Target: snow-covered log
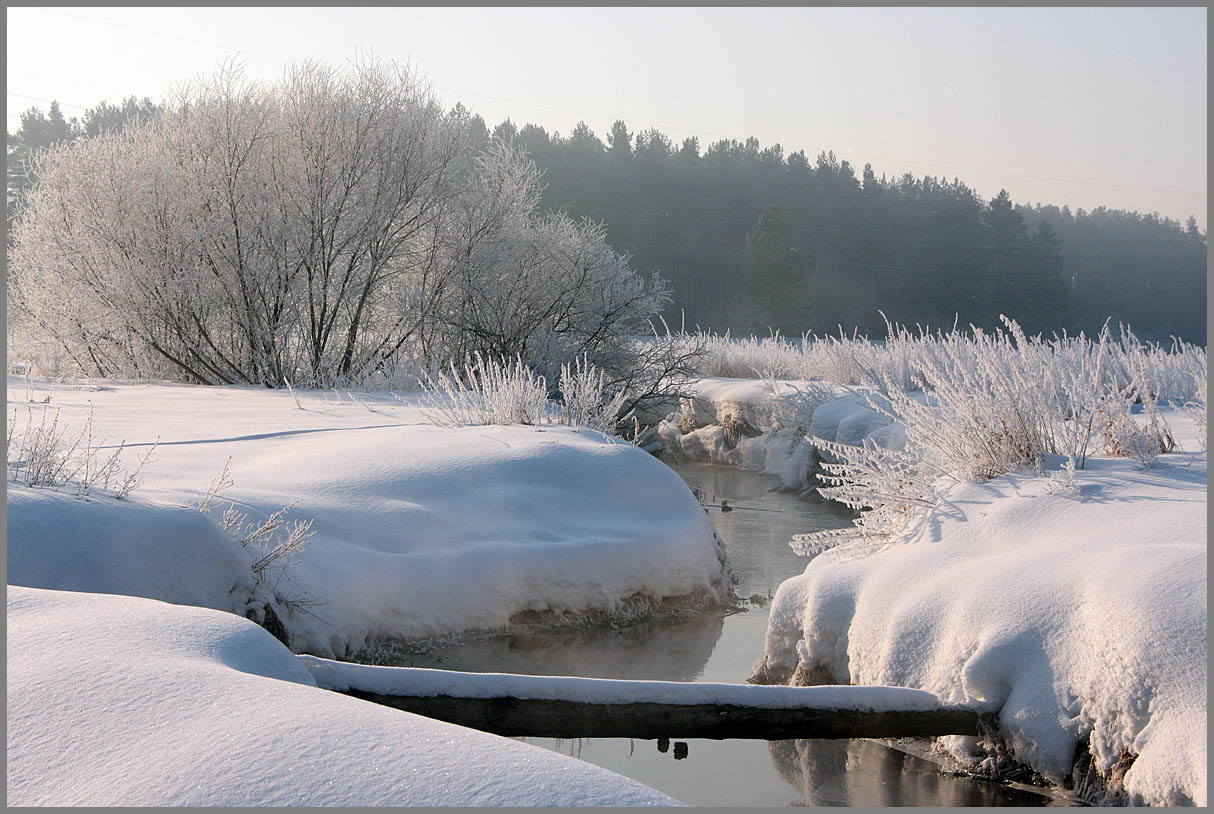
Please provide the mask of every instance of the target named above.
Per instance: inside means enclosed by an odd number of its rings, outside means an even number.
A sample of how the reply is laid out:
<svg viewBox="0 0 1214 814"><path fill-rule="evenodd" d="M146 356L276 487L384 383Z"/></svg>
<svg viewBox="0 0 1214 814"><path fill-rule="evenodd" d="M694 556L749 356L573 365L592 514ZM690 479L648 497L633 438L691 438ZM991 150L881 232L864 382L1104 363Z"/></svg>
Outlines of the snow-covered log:
<svg viewBox="0 0 1214 814"><path fill-rule="evenodd" d="M436 719L506 736L569 738L586 737L756 739L895 737L980 734L985 725L979 712L970 707L946 703L928 692L900 687L868 686L788 687L475 673L431 669L358 665L300 655L319 686Z"/></svg>

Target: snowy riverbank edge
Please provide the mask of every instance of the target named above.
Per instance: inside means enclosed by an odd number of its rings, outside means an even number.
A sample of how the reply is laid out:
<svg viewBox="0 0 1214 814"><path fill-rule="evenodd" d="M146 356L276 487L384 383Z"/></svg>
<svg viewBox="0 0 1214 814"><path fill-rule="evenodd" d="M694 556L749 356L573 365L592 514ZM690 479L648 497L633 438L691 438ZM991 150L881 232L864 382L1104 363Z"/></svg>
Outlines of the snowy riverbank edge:
<svg viewBox="0 0 1214 814"><path fill-rule="evenodd" d="M1090 458L1069 492L1054 489L1046 477L1010 473L983 483L951 485L939 506L918 520L902 542L867 557L826 553L810 561L804 575L785 581L774 598L764 657L756 666L756 680L802 683L884 684L925 689L950 702L973 704L1000 713L1000 747L1057 785L1074 785L1077 750L1088 752L1103 782L1090 791L1107 802L1205 806L1207 659L1206 576L1207 459L1188 416L1176 409L1164 412L1183 451L1162 456L1150 470L1127 458ZM806 488L812 450L786 429L774 429L772 399L760 381L709 379L699 386L693 433L665 424L681 453L780 475L789 488ZM842 396L816 409L809 434L853 444L867 437L884 446L898 447L897 429L853 396ZM971 738L943 738L938 744L964 765L995 770L998 758ZM719 420L727 414L763 433L730 447Z"/></svg>
<svg viewBox="0 0 1214 814"><path fill-rule="evenodd" d="M67 426L69 442L92 415L92 444L104 444L99 461L125 440L124 469L159 442L136 491L119 501L111 491L7 485L8 657L8 802L20 805L670 805L676 801L611 772L544 750L320 690L288 649L244 617L276 590L321 600L301 613L280 615L295 649L342 655L384 637L421 636L505 627L520 612L560 617L640 611L666 599L718 602L728 590L722 549L705 514L676 473L634 446L566 427L434 427L422 421L415 396L193 387L150 382L35 382L9 377L9 400L18 428ZM256 555L219 527L219 516L228 504L257 522L286 505L292 518L312 521L316 536L279 582L257 586L249 565ZM231 487L222 490L209 515L194 508L230 458Z"/></svg>
<svg viewBox="0 0 1214 814"><path fill-rule="evenodd" d="M256 522L289 505L288 518L311 522L314 535L290 569L274 576L273 594L304 602L300 612L276 608L295 651L345 657L382 639L409 639L507 628L518 615L567 621L585 615L636 614L667 601L701 604L721 601L729 591L723 548L705 514L678 475L642 450L594 432L559 426L438 427L424 422L417 395L279 391L245 387L195 387L161 383L29 383L11 376L8 385L18 424L57 420L75 432L92 415L94 439L126 443L125 465L160 439L153 458L143 469L141 487L121 502L99 489L81 500L69 488L56 491L8 483L8 574L10 585L137 595L257 615L262 607L251 599L250 552L218 526L228 504ZM228 461L229 480L206 516L192 509Z"/></svg>
<svg viewBox="0 0 1214 814"><path fill-rule="evenodd" d="M333 806L626 806L677 805L674 800L613 772L534 746L399 711L318 688L307 669L265 630L232 614L132 597L7 587L8 660L7 797L8 805Z"/></svg>

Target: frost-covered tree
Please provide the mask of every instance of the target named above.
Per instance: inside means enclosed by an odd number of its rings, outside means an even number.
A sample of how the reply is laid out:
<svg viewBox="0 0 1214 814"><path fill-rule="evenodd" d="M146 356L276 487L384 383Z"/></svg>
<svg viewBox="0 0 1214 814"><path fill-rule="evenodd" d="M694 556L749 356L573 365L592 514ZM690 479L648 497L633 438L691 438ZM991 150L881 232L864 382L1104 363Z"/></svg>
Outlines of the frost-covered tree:
<svg viewBox="0 0 1214 814"><path fill-rule="evenodd" d="M282 83L268 89L244 80L237 69L222 70L212 81L187 89L154 121L47 153L40 165L42 179L18 228L11 262L22 278L16 303L67 348L86 371L103 375L120 369L141 372L158 361L189 380L217 383L300 380L323 384L363 375L392 355L414 332L416 319L398 300L400 280L414 272L433 250L432 224L455 193L455 167L466 151L465 128L451 126L422 82L405 67L367 60L345 74L310 62L290 67ZM54 292L73 291L68 301Z"/></svg>
<svg viewBox="0 0 1214 814"><path fill-rule="evenodd" d="M36 108L31 108L21 114L21 123L15 133L7 134L7 151L6 190L7 216L10 232L16 217L21 211L28 191L36 181L36 174L33 170L33 161L38 152L75 138L79 133L78 123L74 120L69 122L63 115L58 102L53 101L47 114Z"/></svg>
<svg viewBox="0 0 1214 814"><path fill-rule="evenodd" d="M562 365L583 357L606 371L613 389L624 389L637 398L650 394L651 384L639 385L659 366L632 338L652 332L651 321L670 300L669 284L656 275L647 280L631 269L627 258L610 248L603 225L574 220L560 213L539 214L540 173L521 146L498 141L477 161L447 217L441 241L444 249L426 294L435 301L427 308L433 328L427 331L426 343L446 342L448 355L459 358L479 354L499 358L519 358L555 383Z"/></svg>
<svg viewBox="0 0 1214 814"><path fill-rule="evenodd" d="M644 381L643 394L669 380L667 360L637 351L634 340L669 301L670 287L658 277L643 280L608 243L603 225L539 211L540 172L513 139L487 139L483 123L459 107L445 114L421 79L405 66L365 59L344 72L311 62L290 66L279 84L249 82L233 67L180 92L155 118L49 150L38 159L39 182L13 235L11 301L32 335L54 344L85 374L172 376L203 383L289 383L325 386L394 372L403 364L432 370L475 354L521 358L556 383L560 366L582 356L605 371L615 390Z"/></svg>

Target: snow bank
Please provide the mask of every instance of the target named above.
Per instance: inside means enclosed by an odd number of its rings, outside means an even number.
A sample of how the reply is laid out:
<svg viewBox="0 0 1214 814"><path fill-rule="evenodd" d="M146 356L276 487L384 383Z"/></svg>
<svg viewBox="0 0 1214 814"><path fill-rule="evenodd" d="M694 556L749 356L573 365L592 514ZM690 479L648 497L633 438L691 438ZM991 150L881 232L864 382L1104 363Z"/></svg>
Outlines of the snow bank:
<svg viewBox="0 0 1214 814"><path fill-rule="evenodd" d="M727 589L724 555L710 521L676 473L638 448L570 427L499 426L444 428L424 424L414 396L281 391L251 388L106 383L102 386L34 384L29 407L38 425L38 411L59 409L61 423L81 427L91 409L97 434L113 444L125 439L130 462L159 436L155 459L144 467L138 505L100 496L69 511L72 521L54 519L70 497L23 498L20 523L10 526L9 546L38 567L21 566L22 581L34 586L122 592L215 606L221 601L215 585L184 594L181 585L198 570L202 579L231 589L230 557L217 555L211 565L186 557L181 569L137 567L129 578L115 577L149 555L149 540L162 540L167 564L177 550L201 550L198 540L216 530L180 524L187 513L164 507L193 505L229 459L233 486L220 495L256 521L291 503L290 517L313 521L316 535L279 589L324 603L284 619L295 649L326 655L350 653L377 637L417 637L507 626L519 614L635 613L670 597L693 603L717 602ZM68 535L70 551L89 547L92 511L105 516L107 543L94 549L88 566L55 550ZM10 391L25 394L25 382L10 380Z"/></svg>
<svg viewBox="0 0 1214 814"><path fill-rule="evenodd" d="M245 614L245 600L253 593L253 581L247 558L239 551L236 542L205 516L192 509L147 503L137 494L121 501L99 494L83 499L69 494L7 483L7 578L10 585L145 597Z"/></svg>
<svg viewBox="0 0 1214 814"><path fill-rule="evenodd" d="M258 484L261 506L298 499L297 514L316 519L318 536L298 570L298 579L325 596L324 617L345 621L345 630L333 634L317 623L308 630L310 650L339 652L351 642L376 633L410 637L507 626L514 615L526 611L570 613L627 611L629 599L651 602L667 597L718 598L725 589L722 557L710 522L677 474L639 449L562 428L499 427L446 429L419 427L393 433L350 433L340 453L327 453L348 465L310 472L301 468L306 452L285 451L282 457L247 462L236 471L238 482ZM288 484L274 474L281 465L295 474Z"/></svg>
<svg viewBox="0 0 1214 814"><path fill-rule="evenodd" d="M877 686L784 687L710 683L693 683L463 672L418 668L372 666L299 656L320 687L338 691L357 690L370 693L424 697L492 698L509 697L540 700L561 700L595 704L656 703L678 705L718 704L777 709L838 709L878 711L933 711L947 706L931 693L910 688Z"/></svg>
<svg viewBox="0 0 1214 814"><path fill-rule="evenodd" d="M784 409L767 388L766 383L760 379L743 379L719 377L703 377L696 381L693 387L693 397L684 401L687 410L692 411L698 426L723 424L727 416L743 421L759 430L770 430L780 422ZM784 397L793 395L798 387L803 390L810 386L809 382L802 380L776 380L779 396Z"/></svg>
<svg viewBox="0 0 1214 814"><path fill-rule="evenodd" d="M850 393L845 388L800 380L776 380L777 396L773 396L763 380L707 377L696 382L694 397L684 401L682 412L673 414L658 425L658 434L667 449L691 460L715 462L754 470L780 477L785 488L806 490L816 457L829 458L829 454L815 449L805 438L814 436L841 443L860 445L867 439L887 449L901 449L905 443L905 429L871 408L862 396ZM833 391L836 397L816 406L808 416L796 414L797 395L813 388ZM732 421L740 421L750 433L731 441L724 427Z"/></svg>
<svg viewBox="0 0 1214 814"><path fill-rule="evenodd" d="M675 801L638 783L592 765L544 749L372 704L315 687L309 671L264 630L231 614L169 605L145 599L8 587L8 775L8 805L174 806L661 805Z"/></svg>
<svg viewBox="0 0 1214 814"><path fill-rule="evenodd" d="M1089 736L1097 770L1107 773L1125 750L1137 756L1123 781L1131 802L1206 805L1207 589L1206 566L1206 454L1163 455L1154 469L1142 470L1129 459L1088 459L1088 468L1077 473L1075 495L1051 494L1049 478L1012 474L985 482L954 485L937 508L913 529L907 541L865 558L848 560L843 552L826 553L811 561L803 575L785 582L774 597L764 659L755 673L787 677L794 670L819 680L922 688L949 701L999 710L1001 735L1017 757L1057 784L1070 773L1077 743ZM954 753L964 759L974 742L954 739ZM1173 414L1173 427L1185 420Z"/></svg>

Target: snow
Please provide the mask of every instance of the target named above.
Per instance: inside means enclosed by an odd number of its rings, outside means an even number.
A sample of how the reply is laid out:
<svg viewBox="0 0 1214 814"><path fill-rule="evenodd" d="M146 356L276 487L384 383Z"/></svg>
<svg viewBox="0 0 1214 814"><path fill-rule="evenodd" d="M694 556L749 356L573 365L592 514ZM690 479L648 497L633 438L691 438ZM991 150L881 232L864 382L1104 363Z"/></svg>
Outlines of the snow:
<svg viewBox="0 0 1214 814"><path fill-rule="evenodd" d="M36 427L39 411L59 410L61 423L80 428L91 410L97 437L126 442L127 467L159 436L159 445L132 500L119 502L97 492L89 501L17 487L10 502L9 557L18 584L134 594L227 609L233 606L233 552L216 537L223 533L178 507L194 505L229 459L233 485L219 496L256 521L289 504L289 517L313 521L316 533L281 588L324 603L284 619L294 649L328 656L349 654L382 637L419 637L507 627L519 613L568 614L635 612L667 599L697 603L717 601L727 588L724 554L708 518L676 473L638 448L570 427L492 426L445 428L424 423L416 395L273 391L254 387L199 387L161 383L49 384L10 377L10 402L27 401ZM18 430L25 424L24 408L18 407Z"/></svg>
<svg viewBox="0 0 1214 814"><path fill-rule="evenodd" d="M691 415L697 428L685 434L679 426L679 415L672 415L659 425L658 433L667 448L691 460L715 462L760 471L780 478L785 488L799 490L808 488L813 453L830 460L828 452L815 450L805 437L814 436L837 442L858 445L867 440L888 449L901 449L905 443L905 429L869 406L862 395L851 393L845 388L801 380L774 380L778 395L774 396L764 380L705 377L693 385L694 396L684 401L684 411ZM798 394L817 388L836 396L815 407L807 418L794 414ZM728 417L741 420L760 433L756 436L743 438L733 447L727 443L722 425Z"/></svg>
<svg viewBox="0 0 1214 814"><path fill-rule="evenodd" d="M872 686L790 687L705 683L693 683L463 672L418 668L372 666L299 656L319 686L338 691L357 690L371 693L423 697L493 698L508 697L542 700L561 700L595 704L657 703L677 705L717 704L776 709L837 709L883 711L932 711L946 706L939 698L925 691L900 687Z"/></svg>
<svg viewBox="0 0 1214 814"><path fill-rule="evenodd" d="M774 597L763 659L755 667L756 680L787 679L920 688L949 701L1000 712L1000 735L1016 757L1058 784L1070 773L1077 744L1088 737L1098 772L1107 773L1125 750L1137 756L1123 780L1130 803L1205 805L1207 659L1206 590L1206 456L1191 416L1171 406L1163 411L1181 451L1161 457L1154 468L1144 469L1136 460L1090 457L1071 489L1061 488L1064 459L1049 457L1050 474L1010 473L986 482L947 485L940 505L913 523L901 542L867 557L840 550L812 559L804 575L784 582ZM905 447L906 429L871 409L862 396L836 388L839 398L817 405L802 434L783 424L763 381L710 379L699 384L696 423L717 421L727 412L748 417L762 433L729 448L720 427L708 425L682 435L673 416L661 428L666 445L686 455L778 474L788 488L805 489L813 451L805 436L899 450ZM975 738L944 738L939 742L963 762L975 761ZM808 383L786 381L783 400Z"/></svg>
<svg viewBox="0 0 1214 814"><path fill-rule="evenodd" d="M245 598L253 589L249 564L234 541L205 516L193 509L147 503L138 492L120 502L100 494L82 500L71 494L7 483L7 584L51 589L139 596L245 614Z"/></svg>
<svg viewBox="0 0 1214 814"><path fill-rule="evenodd" d="M861 446L865 439L893 423L892 419L879 413L866 405L850 403L852 399L842 399L819 406L814 412L809 434L840 443ZM833 433L827 423L823 414L841 403L846 405L846 413L833 426Z"/></svg>
<svg viewBox="0 0 1214 814"><path fill-rule="evenodd" d="M287 619L295 650L343 655L380 636L420 636L508 626L518 613L624 612L669 597L713 599L725 589L723 555L707 518L676 474L635 447L564 427L433 427L422 422L415 397L306 393L161 384L30 385L10 377L10 393L79 427L91 408L100 435L132 445L161 441L142 488L124 502L9 485L9 582L41 588L128 594L243 613L250 589L245 554L209 520L188 509L230 456L234 486L222 495L256 519L290 503L292 517L315 520L317 535L291 575L298 590L325 600L314 612ZM961 703L999 712L1000 734L1019 759L1059 784L1070 771L1076 745L1089 736L1098 771L1107 772L1125 750L1137 756L1123 780L1132 803L1206 805L1206 458L1187 415L1164 411L1183 452L1164 455L1148 470L1132 459L1090 458L1069 492L1041 474L1020 473L946 487L941 504L909 526L905 540L866 557L828 551L780 587L773 602L764 658L756 670L770 676L806 675L918 696L830 696L833 703ZM584 679L453 678L293 657L266 633L236 616L124 598L9 588L9 800L40 802L163 801L191 804L423 802L425 788L447 803L623 799L615 779L548 782L549 757L497 752L498 739L373 707L305 685L550 693L547 697L672 698L667 682L606 682ZM715 379L702 382L696 432L683 434L674 415L658 428L664 444L684 453L777 474L789 488L804 488L814 453L804 434L900 450L906 434L851 395L817 406L807 427L786 426L761 381ZM730 447L720 424L727 412L763 433ZM959 760L972 760L973 738L942 740ZM705 699L779 688L704 687ZM172 737L185 721L200 741ZM191 782L202 766L211 784ZM496 768L472 776L480 761Z"/></svg>
<svg viewBox="0 0 1214 814"><path fill-rule="evenodd" d="M8 775L8 805L332 806L412 805L597 806L674 804L670 798L611 772L541 748L376 705L316 687L308 670L265 630L232 614L132 597L8 587Z"/></svg>
<svg viewBox="0 0 1214 814"><path fill-rule="evenodd" d="M939 506L911 527L904 542L863 558L832 551L811 560L804 574L782 584L773 601L764 659L756 670L786 676L796 667L840 683L885 684L925 689L948 701L1000 711L1000 732L1017 757L1057 784L1070 772L1076 744L1089 735L1097 769L1105 773L1126 749L1138 756L1123 781L1132 803L1206 805L1207 586L1206 498L1207 462L1184 415L1170 410L1167 417L1185 451L1162 456L1154 468L1144 469L1133 459L1093 458L1076 475L1077 494L1052 493L1048 477L1012 473L981 483L957 483L948 488ZM947 739L956 756L966 760L973 741ZM1064 462L1056 455L1048 464L1057 471Z"/></svg>
<svg viewBox="0 0 1214 814"><path fill-rule="evenodd" d="M687 400L694 413L697 425L723 424L726 414L743 421L760 430L772 429L780 420L781 410L779 403L774 400L764 381L759 379L743 379L720 377L702 377L692 385L693 397ZM809 382L802 380L776 380L779 396L784 397L793 395L797 388L804 389L809 386Z"/></svg>

